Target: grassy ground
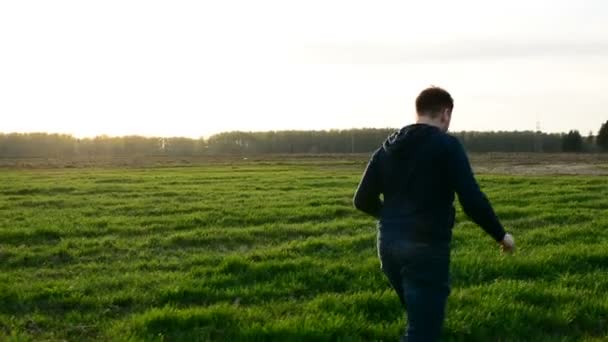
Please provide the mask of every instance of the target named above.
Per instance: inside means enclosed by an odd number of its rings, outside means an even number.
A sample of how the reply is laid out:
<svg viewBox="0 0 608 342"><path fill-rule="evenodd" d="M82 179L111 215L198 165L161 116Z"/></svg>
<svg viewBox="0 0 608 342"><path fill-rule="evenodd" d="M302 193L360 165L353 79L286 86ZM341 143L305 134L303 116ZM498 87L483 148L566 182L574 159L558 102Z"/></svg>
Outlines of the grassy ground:
<svg viewBox="0 0 608 342"><path fill-rule="evenodd" d="M171 168L0 169L0 340L201 340L351 341L368 340L396 340L404 327L404 316L379 267L376 255L374 220L352 210L351 197L365 164L359 162L325 160L303 164L297 160ZM544 176L482 175L479 180L508 230L514 233L521 250L511 257L501 255L495 243L459 213L452 249L453 292L449 300L444 339L458 341L535 341L606 340L608 336L608 185L604 176Z"/></svg>

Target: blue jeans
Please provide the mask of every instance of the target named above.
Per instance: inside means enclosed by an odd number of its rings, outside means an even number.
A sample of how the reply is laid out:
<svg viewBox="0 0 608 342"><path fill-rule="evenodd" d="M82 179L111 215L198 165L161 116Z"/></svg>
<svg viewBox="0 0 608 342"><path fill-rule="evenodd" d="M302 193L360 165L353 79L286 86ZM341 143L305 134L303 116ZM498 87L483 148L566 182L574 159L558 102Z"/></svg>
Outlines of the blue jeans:
<svg viewBox="0 0 608 342"><path fill-rule="evenodd" d="M449 265L450 248L448 243L442 244L432 244L409 241L394 234L378 232L378 252L381 263L381 267L398 296L404 309L407 313L407 327L402 341L413 342L430 342L439 340L445 315L446 302L450 292Z"/></svg>

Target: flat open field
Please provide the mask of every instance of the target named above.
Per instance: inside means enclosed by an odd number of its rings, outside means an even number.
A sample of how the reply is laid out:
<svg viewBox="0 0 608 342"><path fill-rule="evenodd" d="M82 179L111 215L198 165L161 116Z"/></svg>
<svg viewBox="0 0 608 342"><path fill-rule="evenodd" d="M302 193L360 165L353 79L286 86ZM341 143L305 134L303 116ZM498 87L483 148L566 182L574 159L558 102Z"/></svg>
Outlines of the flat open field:
<svg viewBox="0 0 608 342"><path fill-rule="evenodd" d="M109 163L93 167L65 164L76 168L48 168L49 165L6 162L0 172L0 340L61 340L268 341L395 341L401 333L405 317L378 264L375 245L375 222L352 208L351 199L365 164L365 158L333 157L233 161L221 160L167 167L155 161L146 167L130 164L119 167ZM444 339L450 341L599 341L608 340L608 161L592 156L558 161L526 158L516 162L507 157L473 157L480 175L479 180L508 231L513 232L521 249L513 256L501 255L495 243L459 211L452 252L453 291L449 300Z"/></svg>

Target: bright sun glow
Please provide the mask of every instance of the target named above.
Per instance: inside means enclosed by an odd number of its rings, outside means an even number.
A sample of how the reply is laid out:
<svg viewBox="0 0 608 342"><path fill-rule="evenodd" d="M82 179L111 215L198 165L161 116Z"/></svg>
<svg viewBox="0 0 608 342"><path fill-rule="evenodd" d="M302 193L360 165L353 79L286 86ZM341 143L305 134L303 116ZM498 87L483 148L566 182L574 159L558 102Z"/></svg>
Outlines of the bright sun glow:
<svg viewBox="0 0 608 342"><path fill-rule="evenodd" d="M197 137L230 130L321 129L361 127L397 127L413 121L413 99L422 88L432 84L446 87L456 100L453 130L530 130L540 120L543 130L552 132L579 129L584 135L608 119L608 96L604 95L608 77L608 4L602 1L512 1L500 3L483 1L408 2L400 1L122 1L7 1L0 3L0 132L58 131L82 136L130 134Z"/></svg>

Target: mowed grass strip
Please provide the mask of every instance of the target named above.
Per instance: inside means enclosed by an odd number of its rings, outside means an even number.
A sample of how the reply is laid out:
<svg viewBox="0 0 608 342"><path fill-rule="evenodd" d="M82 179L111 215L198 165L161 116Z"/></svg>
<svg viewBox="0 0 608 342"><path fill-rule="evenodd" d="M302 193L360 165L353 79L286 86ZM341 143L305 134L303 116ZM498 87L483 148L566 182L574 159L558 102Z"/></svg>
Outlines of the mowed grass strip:
<svg viewBox="0 0 608 342"><path fill-rule="evenodd" d="M302 164L296 162L168 168L132 169L0 170L0 340L155 340L348 341L397 340L406 319L380 269L375 246L375 221L352 209L351 199L364 164L326 161ZM515 256L502 256L494 242L459 212L452 253L453 292L449 300L444 339L451 341L598 341L608 338L608 186L604 177L481 175L480 182L508 230L515 234L520 249Z"/></svg>

